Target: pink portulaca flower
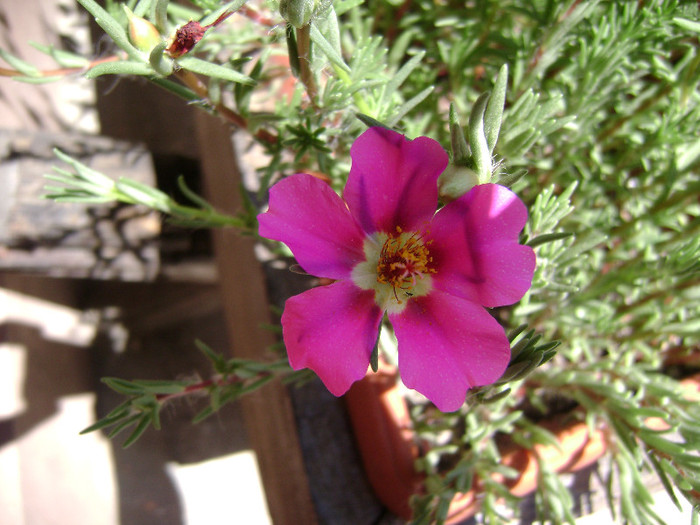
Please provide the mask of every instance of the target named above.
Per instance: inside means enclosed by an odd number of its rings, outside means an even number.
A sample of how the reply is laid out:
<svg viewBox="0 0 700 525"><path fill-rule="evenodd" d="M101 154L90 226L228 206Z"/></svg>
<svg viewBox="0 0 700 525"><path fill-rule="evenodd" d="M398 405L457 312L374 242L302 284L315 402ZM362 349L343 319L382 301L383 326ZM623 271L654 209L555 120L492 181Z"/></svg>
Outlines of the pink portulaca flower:
<svg viewBox="0 0 700 525"><path fill-rule="evenodd" d="M270 189L269 210L259 216L259 235L286 243L305 272L336 282L312 289L287 300L282 318L283 335L292 369L312 368L334 395L341 395L366 374L384 312L389 316L398 341L399 369L404 384L424 394L443 412L458 410L469 388L493 383L502 375L510 359L510 346L503 329L484 307L506 306L519 300L530 287L535 265L533 249L518 244L518 236L528 217L524 204L507 188L493 184L479 185L437 211L438 197L437 179L448 164L448 156L437 142L424 136L412 140L385 128L369 128L351 147L352 166L342 199L322 180L303 173L285 178Z"/></svg>

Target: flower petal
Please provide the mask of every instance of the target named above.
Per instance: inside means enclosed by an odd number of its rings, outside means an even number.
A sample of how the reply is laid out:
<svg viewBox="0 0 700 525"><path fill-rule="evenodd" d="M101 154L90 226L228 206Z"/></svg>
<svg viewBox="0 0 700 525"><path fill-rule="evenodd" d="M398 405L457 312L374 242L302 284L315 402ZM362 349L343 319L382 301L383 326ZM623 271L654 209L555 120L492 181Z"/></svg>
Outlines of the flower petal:
<svg viewBox="0 0 700 525"><path fill-rule="evenodd" d="M464 403L466 392L471 387L490 384L496 381L504 372L510 359L510 346L503 328L481 305L435 290L428 295L410 299L402 313L389 316L398 340L399 368L404 384L426 396L443 412L455 411Z"/></svg>
<svg viewBox="0 0 700 525"><path fill-rule="evenodd" d="M352 165L343 196L355 218L368 234L378 231L395 232L397 225L407 231L420 229L433 215L437 206L437 179L447 165L448 156L439 143L427 137L419 137L412 141L389 129L377 127L369 129L356 139L351 148Z"/></svg>
<svg viewBox="0 0 700 525"><path fill-rule="evenodd" d="M258 216L259 226L259 234L264 237L284 242L292 251L297 261L306 272L316 276L337 279L348 277L353 266L364 260L363 243L365 235L354 220L342 199L323 181L307 174L297 174L283 179L271 188L268 211Z"/></svg>
<svg viewBox="0 0 700 525"><path fill-rule="evenodd" d="M531 286L536 260L535 254L530 247L518 244L518 237L527 219L527 209L517 196L507 188L493 184L477 185L463 196L447 205L437 213L430 226L431 250L437 272L432 277L437 288L488 307L507 305L518 301Z"/></svg>
<svg viewBox="0 0 700 525"><path fill-rule="evenodd" d="M340 281L331 285L318 287L288 299L282 316L283 336L292 369L310 368L318 375L330 392L337 396L344 394L353 383L365 375L378 334L379 326L383 313L374 302L374 292L359 289L351 281Z"/></svg>

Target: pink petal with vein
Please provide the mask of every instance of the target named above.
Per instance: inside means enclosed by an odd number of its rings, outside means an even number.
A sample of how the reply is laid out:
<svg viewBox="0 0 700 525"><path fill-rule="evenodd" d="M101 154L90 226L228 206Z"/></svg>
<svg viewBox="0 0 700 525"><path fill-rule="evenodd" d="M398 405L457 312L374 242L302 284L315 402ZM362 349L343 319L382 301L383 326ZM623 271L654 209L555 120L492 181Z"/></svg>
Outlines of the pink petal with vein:
<svg viewBox="0 0 700 525"><path fill-rule="evenodd" d="M297 261L306 272L316 276L337 279L348 277L353 266L364 259L363 246L364 234L351 215L344 202L325 182L306 174L297 174L283 179L271 188L268 211L258 216L259 226L259 234L264 237L284 242L292 251Z"/></svg>
<svg viewBox="0 0 700 525"><path fill-rule="evenodd" d="M510 359L510 346L503 328L479 305L434 289L429 295L410 300L402 313L389 316L398 340L399 368L404 384L426 396L443 412L455 411L464 403L466 392L470 387L490 384L496 381L504 372Z"/></svg>
<svg viewBox="0 0 700 525"><path fill-rule="evenodd" d="M292 369L310 368L318 375L330 392L337 396L344 394L353 383L364 376L368 367L372 351L378 336L379 324L383 314L374 302L374 292L361 290L350 281L340 281L331 285L314 288L287 300L282 318L283 336Z"/></svg>
<svg viewBox="0 0 700 525"><path fill-rule="evenodd" d="M530 247L518 244L518 237L527 219L526 207L515 194L506 188L495 184L477 185L465 195L447 205L437 213L430 226L431 254L434 258L437 272L433 277L436 287L452 294L471 300L488 307L507 305L518 301L531 286L536 260L534 252Z"/></svg>
<svg viewBox="0 0 700 525"><path fill-rule="evenodd" d="M439 143L427 137L419 137L411 141L398 133L384 128L376 127L369 129L356 139L351 148L352 165L343 196L356 219L368 234L377 231L394 232L397 225L406 230L419 230L432 217L437 206L437 179L447 165L448 156Z"/></svg>

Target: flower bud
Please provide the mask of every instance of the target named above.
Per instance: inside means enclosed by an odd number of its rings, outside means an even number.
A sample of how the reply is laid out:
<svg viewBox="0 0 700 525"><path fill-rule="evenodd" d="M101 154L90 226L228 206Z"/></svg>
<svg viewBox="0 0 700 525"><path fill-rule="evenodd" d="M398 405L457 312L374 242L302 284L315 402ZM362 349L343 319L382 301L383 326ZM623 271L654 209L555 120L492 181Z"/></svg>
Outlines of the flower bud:
<svg viewBox="0 0 700 525"><path fill-rule="evenodd" d="M126 13L128 21L128 27L129 39L134 46L141 51L148 52L161 42L162 38L159 32L155 26L145 19L137 16L124 4L124 9Z"/></svg>
<svg viewBox="0 0 700 525"><path fill-rule="evenodd" d="M450 164L438 179L438 184L439 194L443 201L448 202L457 199L479 184L479 178L477 173L469 168Z"/></svg>
<svg viewBox="0 0 700 525"><path fill-rule="evenodd" d="M289 23L298 28L306 26L309 22L317 6L317 0L281 0L280 2L279 9L281 16Z"/></svg>

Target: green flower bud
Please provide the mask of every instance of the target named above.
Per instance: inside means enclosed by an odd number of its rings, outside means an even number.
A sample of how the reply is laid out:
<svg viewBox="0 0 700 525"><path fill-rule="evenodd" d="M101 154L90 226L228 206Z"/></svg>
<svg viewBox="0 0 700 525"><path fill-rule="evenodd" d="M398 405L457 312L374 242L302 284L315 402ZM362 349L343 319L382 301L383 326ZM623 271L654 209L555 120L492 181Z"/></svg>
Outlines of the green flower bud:
<svg viewBox="0 0 700 525"><path fill-rule="evenodd" d="M479 184L479 177L477 173L469 168L450 164L438 179L438 184L439 194L443 201L448 202L456 199L467 193L470 189Z"/></svg>
<svg viewBox="0 0 700 525"><path fill-rule="evenodd" d="M162 41L161 35L155 26L145 19L137 16L125 5L123 7L126 13L128 21L128 27L129 39L134 46L141 51L149 52Z"/></svg>
<svg viewBox="0 0 700 525"><path fill-rule="evenodd" d="M279 9L281 16L288 22L297 28L303 27L307 25L317 7L317 0L281 0L280 2Z"/></svg>

